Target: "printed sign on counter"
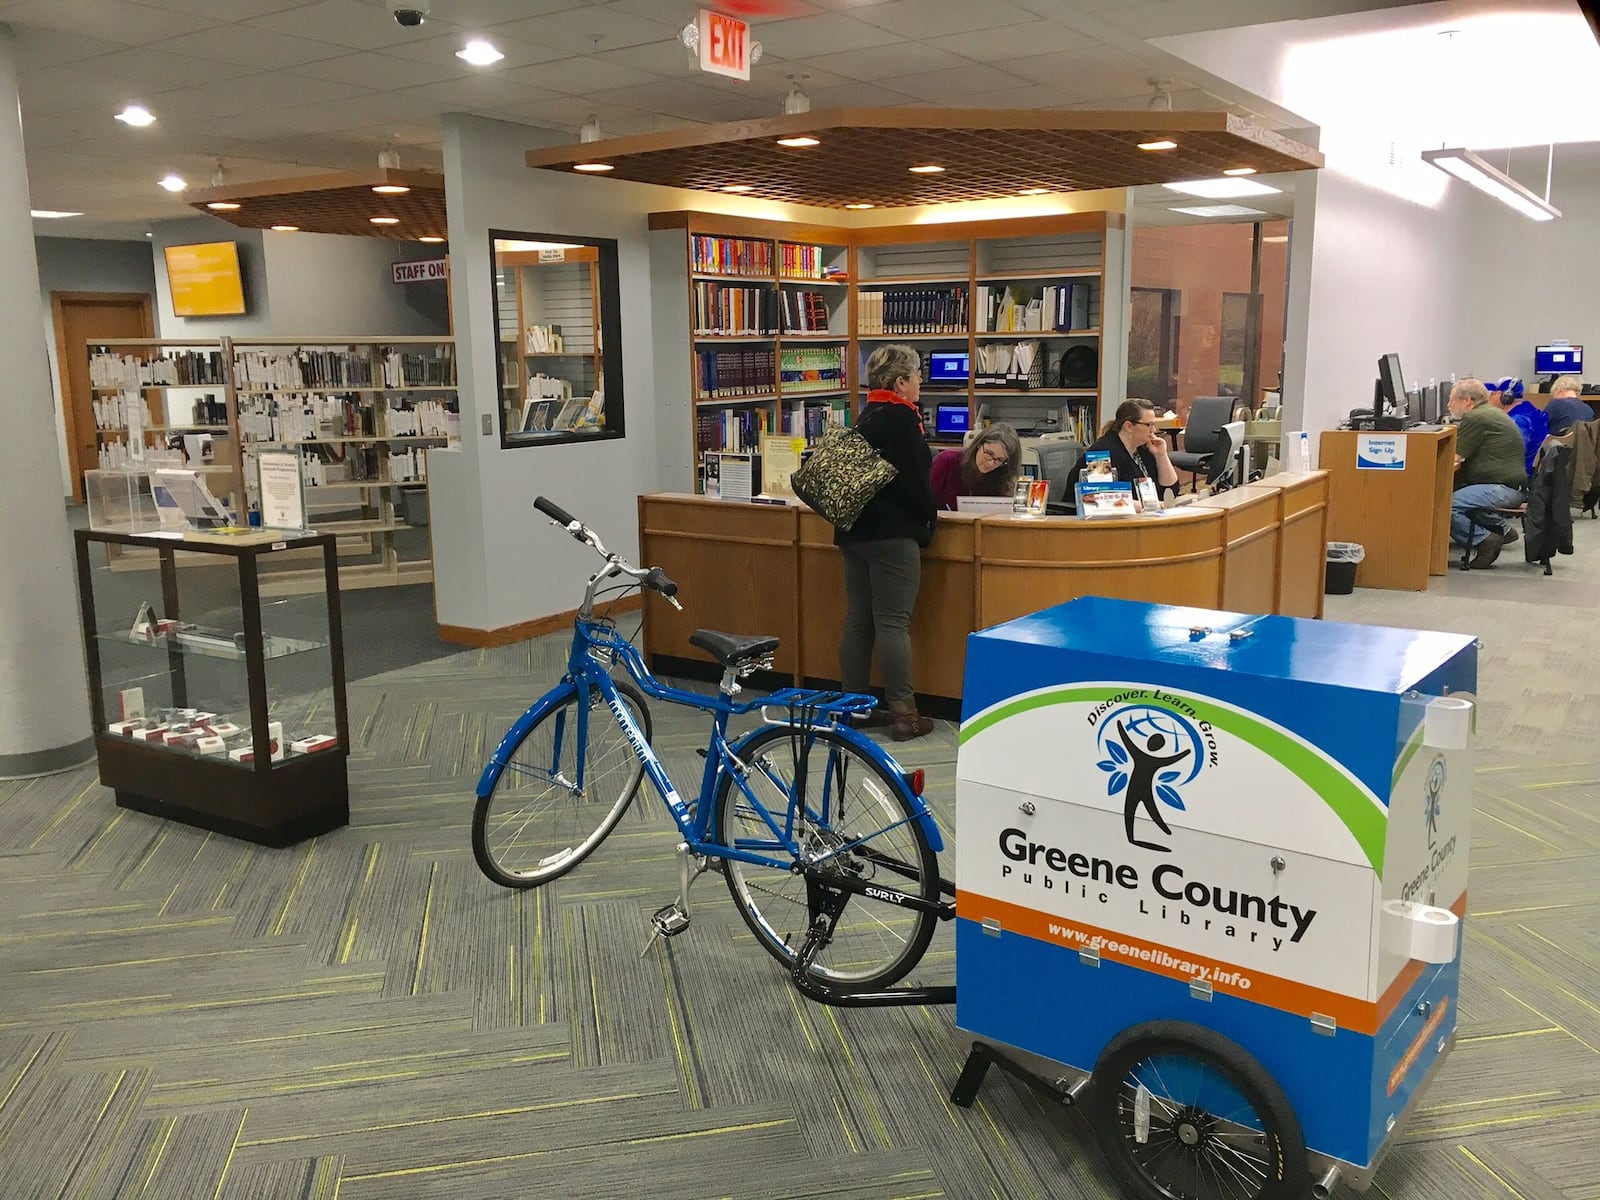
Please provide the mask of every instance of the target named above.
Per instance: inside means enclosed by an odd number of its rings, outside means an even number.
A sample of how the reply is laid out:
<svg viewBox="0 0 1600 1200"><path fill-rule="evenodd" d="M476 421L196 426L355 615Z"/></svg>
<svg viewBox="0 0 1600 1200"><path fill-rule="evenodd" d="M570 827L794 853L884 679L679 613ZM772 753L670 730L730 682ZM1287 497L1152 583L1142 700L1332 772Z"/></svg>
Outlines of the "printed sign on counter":
<svg viewBox="0 0 1600 1200"><path fill-rule="evenodd" d="M1388 470L1404 470L1406 465L1406 437L1399 434L1360 434L1357 438L1357 469Z"/></svg>

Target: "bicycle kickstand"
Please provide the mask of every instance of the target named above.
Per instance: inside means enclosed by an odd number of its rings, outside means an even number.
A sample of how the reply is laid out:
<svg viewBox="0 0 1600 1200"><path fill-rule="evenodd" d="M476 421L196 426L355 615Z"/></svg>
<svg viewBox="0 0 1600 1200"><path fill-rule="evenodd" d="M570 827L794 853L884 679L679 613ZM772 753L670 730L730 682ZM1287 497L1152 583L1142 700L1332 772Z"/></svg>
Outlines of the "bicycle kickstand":
<svg viewBox="0 0 1600 1200"><path fill-rule="evenodd" d="M694 854L687 843L680 842L675 851L679 857L680 890L675 900L655 912L650 919L652 931L640 953L640 958L647 954L658 938L670 938L684 931L690 924L688 894L693 882L710 868L711 860L704 856Z"/></svg>

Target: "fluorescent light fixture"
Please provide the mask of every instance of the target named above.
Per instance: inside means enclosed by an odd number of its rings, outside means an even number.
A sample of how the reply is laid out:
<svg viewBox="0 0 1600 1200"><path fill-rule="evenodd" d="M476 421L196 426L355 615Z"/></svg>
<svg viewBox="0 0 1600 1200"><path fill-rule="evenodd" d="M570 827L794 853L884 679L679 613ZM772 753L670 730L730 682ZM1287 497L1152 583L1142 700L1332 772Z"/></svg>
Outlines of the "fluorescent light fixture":
<svg viewBox="0 0 1600 1200"><path fill-rule="evenodd" d="M375 225L386 226L399 224L400 219L392 216L374 216L369 218L369 222Z"/></svg>
<svg viewBox="0 0 1600 1200"><path fill-rule="evenodd" d="M464 48L456 52L457 57L473 66L489 66L505 57L492 43L482 39L475 39L468 42Z"/></svg>
<svg viewBox="0 0 1600 1200"><path fill-rule="evenodd" d="M435 244L439 244L446 241L445 237L437 236L422 236L417 239L420 243Z"/></svg>
<svg viewBox="0 0 1600 1200"><path fill-rule="evenodd" d="M209 210L221 212L236 211L242 207L239 203L235 202L217 201L219 202L209 202L206 206Z"/></svg>
<svg viewBox="0 0 1600 1200"><path fill-rule="evenodd" d="M924 174L930 174L941 173L946 170L943 166L935 164L923 164L907 168L911 173Z"/></svg>
<svg viewBox="0 0 1600 1200"><path fill-rule="evenodd" d="M54 210L30 210L31 217L38 219L62 219L83 216L83 212L78 212Z"/></svg>
<svg viewBox="0 0 1600 1200"><path fill-rule="evenodd" d="M799 148L815 146L820 144L820 140L816 138L807 136L796 136L777 139L777 145L793 148Z"/></svg>
<svg viewBox="0 0 1600 1200"><path fill-rule="evenodd" d="M1252 175L1256 173L1256 168L1246 166L1228 169L1226 169L1221 173L1225 176L1235 177Z"/></svg>
<svg viewBox="0 0 1600 1200"><path fill-rule="evenodd" d="M122 112L115 114L114 119L132 127L143 128L155 123L156 117L143 107L136 105L127 105Z"/></svg>
<svg viewBox="0 0 1600 1200"><path fill-rule="evenodd" d="M1041 187L1032 187L1019 190L1018 195L1029 196L1047 194L1048 189Z"/></svg>
<svg viewBox="0 0 1600 1200"><path fill-rule="evenodd" d="M1266 236L1262 238L1263 243L1285 243L1289 240L1287 235L1273 235L1271 236Z"/></svg>
<svg viewBox="0 0 1600 1200"><path fill-rule="evenodd" d="M495 251L500 252L526 252L550 249L579 249L583 248L581 244L528 240L501 240L497 239L495 243Z"/></svg>
<svg viewBox="0 0 1600 1200"><path fill-rule="evenodd" d="M168 174L159 181L159 186L168 191L174 193L182 192L187 186L186 180L175 174Z"/></svg>
<svg viewBox="0 0 1600 1200"><path fill-rule="evenodd" d="M1462 148L1422 151L1422 158L1441 170L1468 183L1526 216L1537 221L1547 221L1562 215L1559 210L1540 197L1469 150Z"/></svg>
<svg viewBox="0 0 1600 1200"><path fill-rule="evenodd" d="M298 226L282 224L278 224L270 226L271 231L282 232L296 232L300 230Z"/></svg>
<svg viewBox="0 0 1600 1200"><path fill-rule="evenodd" d="M403 185L384 184L373 186L371 190L376 194L385 195L397 195L409 193L411 187Z"/></svg>
<svg viewBox="0 0 1600 1200"><path fill-rule="evenodd" d="M1242 206L1230 204L1209 205L1169 208L1169 212L1206 217L1265 216L1266 212Z"/></svg>
<svg viewBox="0 0 1600 1200"><path fill-rule="evenodd" d="M869 210L876 206L871 203L847 203L844 207L848 210Z"/></svg>
<svg viewBox="0 0 1600 1200"><path fill-rule="evenodd" d="M1169 139L1162 139L1148 142L1138 143L1136 148L1146 151L1165 151L1177 148L1177 143Z"/></svg>
<svg viewBox="0 0 1600 1200"><path fill-rule="evenodd" d="M1163 184L1166 189L1195 197L1216 199L1273 194L1279 194L1281 189L1246 179L1210 179Z"/></svg>
<svg viewBox="0 0 1600 1200"><path fill-rule="evenodd" d="M731 184L721 188L722 191L730 193L746 193L753 190L753 185L743 184Z"/></svg>

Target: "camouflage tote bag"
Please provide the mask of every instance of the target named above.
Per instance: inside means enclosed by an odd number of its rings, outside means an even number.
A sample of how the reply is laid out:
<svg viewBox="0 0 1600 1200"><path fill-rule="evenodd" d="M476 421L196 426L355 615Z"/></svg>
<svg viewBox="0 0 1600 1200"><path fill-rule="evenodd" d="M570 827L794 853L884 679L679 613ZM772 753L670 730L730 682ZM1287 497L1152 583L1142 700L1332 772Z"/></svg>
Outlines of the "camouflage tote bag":
<svg viewBox="0 0 1600 1200"><path fill-rule="evenodd" d="M858 430L831 424L825 428L822 440L791 478L790 485L794 493L838 529L848 531L871 500L897 473L895 467L882 458Z"/></svg>

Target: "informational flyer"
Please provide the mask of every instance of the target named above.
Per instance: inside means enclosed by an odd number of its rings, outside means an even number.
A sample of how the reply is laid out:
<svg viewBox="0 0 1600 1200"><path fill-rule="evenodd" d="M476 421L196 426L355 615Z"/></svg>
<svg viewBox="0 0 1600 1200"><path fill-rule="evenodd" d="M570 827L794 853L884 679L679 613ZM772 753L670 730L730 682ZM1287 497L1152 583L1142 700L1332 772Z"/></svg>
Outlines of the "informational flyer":
<svg viewBox="0 0 1600 1200"><path fill-rule="evenodd" d="M261 521L264 527L279 529L306 529L306 509L299 452L291 451L261 451L257 455Z"/></svg>
<svg viewBox="0 0 1600 1200"><path fill-rule="evenodd" d="M763 467L763 490L765 494L790 498L794 494L790 485L790 477L801 466L801 457L805 447L805 439L786 435L764 435L761 440Z"/></svg>

